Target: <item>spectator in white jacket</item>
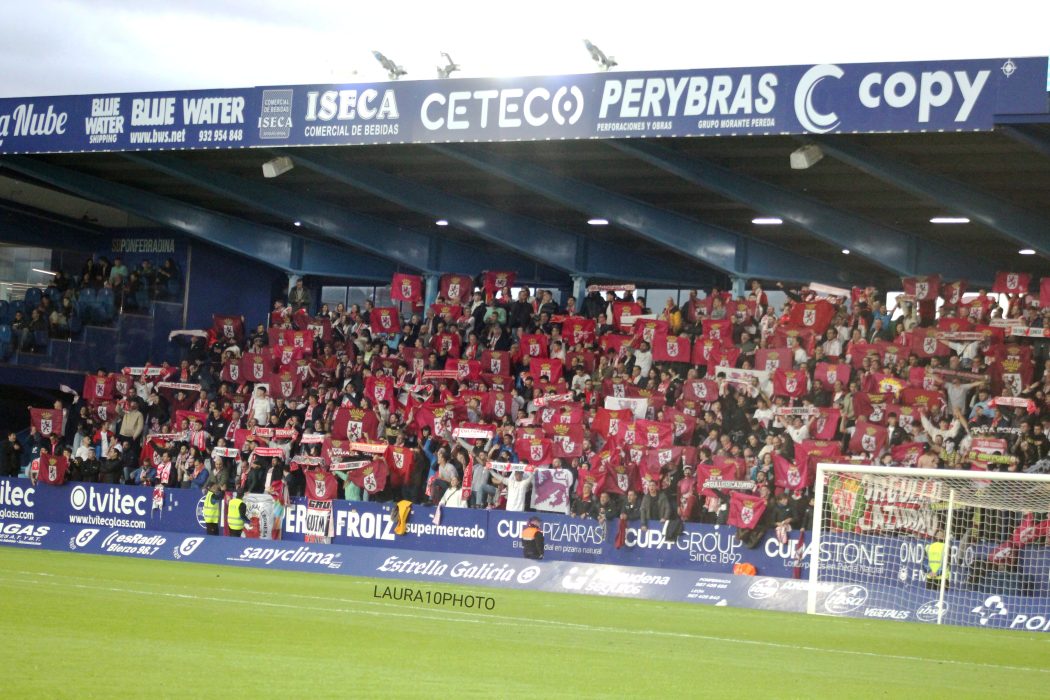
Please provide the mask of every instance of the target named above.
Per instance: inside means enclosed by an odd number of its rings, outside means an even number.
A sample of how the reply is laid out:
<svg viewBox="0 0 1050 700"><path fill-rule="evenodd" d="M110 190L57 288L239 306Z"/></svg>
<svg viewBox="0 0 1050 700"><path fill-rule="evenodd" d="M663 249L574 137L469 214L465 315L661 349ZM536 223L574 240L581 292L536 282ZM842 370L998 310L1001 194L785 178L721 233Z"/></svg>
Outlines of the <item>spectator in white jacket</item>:
<svg viewBox="0 0 1050 700"><path fill-rule="evenodd" d="M527 492L533 480L533 473L525 475L523 471L516 471L508 476L503 476L492 473L493 480L506 486L507 490L507 497L506 510L510 511L523 512L525 509Z"/></svg>
<svg viewBox="0 0 1050 700"><path fill-rule="evenodd" d="M463 497L463 490L458 475L453 475L450 481L449 487L444 492L439 502L440 506L459 508L464 508L468 507L468 502Z"/></svg>

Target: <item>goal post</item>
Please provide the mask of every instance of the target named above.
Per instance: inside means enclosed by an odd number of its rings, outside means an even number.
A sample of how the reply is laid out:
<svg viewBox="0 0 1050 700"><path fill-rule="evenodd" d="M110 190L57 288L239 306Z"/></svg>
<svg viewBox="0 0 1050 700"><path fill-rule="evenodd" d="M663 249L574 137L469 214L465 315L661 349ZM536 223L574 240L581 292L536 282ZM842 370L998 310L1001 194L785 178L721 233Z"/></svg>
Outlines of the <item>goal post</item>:
<svg viewBox="0 0 1050 700"><path fill-rule="evenodd" d="M1050 631L1050 475L1017 473L904 468L821 463L816 469L813 526L808 556L809 574L807 613L919 621L930 623Z"/></svg>

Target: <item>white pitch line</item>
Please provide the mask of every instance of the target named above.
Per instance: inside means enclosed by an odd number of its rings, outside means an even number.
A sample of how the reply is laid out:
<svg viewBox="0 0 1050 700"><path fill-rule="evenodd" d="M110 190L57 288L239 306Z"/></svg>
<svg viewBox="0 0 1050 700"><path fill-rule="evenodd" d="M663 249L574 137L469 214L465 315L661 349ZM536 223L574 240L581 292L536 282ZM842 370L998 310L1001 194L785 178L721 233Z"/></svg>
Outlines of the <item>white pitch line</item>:
<svg viewBox="0 0 1050 700"><path fill-rule="evenodd" d="M92 586L54 581L35 581L0 577L0 581L21 584L42 584L150 596L160 596L190 600L198 600L268 607L391 617L421 618L435 621L508 626L516 628L523 627L580 629L603 633L629 634L688 639L752 646L914 662L935 663L1023 672L1050 673L1050 668L1042 668L996 664L984 662L970 662L951 659L890 654L810 646L681 632L630 629L568 622L439 609L422 610L417 613L403 613L296 605L263 601L154 591L147 591L108 586ZM338 601L355 605L375 605L394 606L398 604L305 596L297 596ZM427 615L428 611L445 615L473 616L480 619L468 619ZM54 576L50 574L30 572L18 572L34 576ZM265 593L251 589L251 593ZM264 591L271 595L273 591Z"/></svg>

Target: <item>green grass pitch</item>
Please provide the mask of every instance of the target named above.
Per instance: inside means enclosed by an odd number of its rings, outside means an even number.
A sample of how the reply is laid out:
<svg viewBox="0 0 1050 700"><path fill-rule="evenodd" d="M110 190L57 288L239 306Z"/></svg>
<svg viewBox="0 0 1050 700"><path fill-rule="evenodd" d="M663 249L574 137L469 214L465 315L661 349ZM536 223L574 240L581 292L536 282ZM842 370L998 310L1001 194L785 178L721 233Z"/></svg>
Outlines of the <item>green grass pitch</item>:
<svg viewBox="0 0 1050 700"><path fill-rule="evenodd" d="M831 618L683 604L456 586L3 548L0 552L0 616L6 649L0 692L2 698L75 698L242 697L361 697L610 698L745 697L749 698L940 697L1045 697L1050 679L1050 638L1037 634ZM492 611L375 598L388 585L489 596L496 602Z"/></svg>

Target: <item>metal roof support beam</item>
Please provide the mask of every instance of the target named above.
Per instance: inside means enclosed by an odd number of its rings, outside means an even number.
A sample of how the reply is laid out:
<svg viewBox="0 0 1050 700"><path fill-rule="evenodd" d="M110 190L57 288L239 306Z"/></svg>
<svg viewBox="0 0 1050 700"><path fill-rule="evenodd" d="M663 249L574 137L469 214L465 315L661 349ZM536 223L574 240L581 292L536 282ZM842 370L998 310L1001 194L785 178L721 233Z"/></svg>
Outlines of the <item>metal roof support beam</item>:
<svg viewBox="0 0 1050 700"><path fill-rule="evenodd" d="M357 213L343 207L278 187L197 165L168 154L153 153L149 154L124 154L125 158L264 212L283 218L290 222L299 221L309 230L321 233L336 242L350 245L419 271L479 270L493 268L512 269L525 279L531 279L538 272L534 263L500 251L488 251L405 228L377 218ZM551 270L545 270L544 280L560 280L563 276Z"/></svg>
<svg viewBox="0 0 1050 700"><path fill-rule="evenodd" d="M937 202L949 208L952 215L964 215L989 227L1023 247L1030 248L1043 255L1050 255L1050 221L984 191L945 177L875 153L849 138L820 139L819 145L828 155L902 190Z"/></svg>
<svg viewBox="0 0 1050 700"><path fill-rule="evenodd" d="M397 267L387 260L314 241L302 241L280 231L123 185L105 180L24 156L4 156L0 165L90 200L107 204L180 231L195 238L285 271L300 274L334 276L373 281L389 280Z"/></svg>
<svg viewBox="0 0 1050 700"><path fill-rule="evenodd" d="M942 246L924 241L913 235L859 217L819 201L722 167L704 160L684 155L667 148L640 140L608 142L611 146L706 189L770 215L775 215L791 221L820 239L839 248L847 249L900 276L949 271L952 275L982 282L990 282L994 276L994 269L983 262Z"/></svg>
<svg viewBox="0 0 1050 700"><path fill-rule="evenodd" d="M71 250L97 250L99 245L109 246L110 233L72 221L62 221L61 217L45 212L38 212L26 209L18 204L0 203L0 241L8 243L20 243L36 247L40 245L41 240L53 243L56 248Z"/></svg>
<svg viewBox="0 0 1050 700"><path fill-rule="evenodd" d="M570 274L679 286L694 286L704 281L705 273L689 265L638 252L617 244L586 245L586 238L533 219L510 213L424 185L376 170L343 161L314 149L283 151L299 164L353 187L426 215L446 219L460 228L517 253Z"/></svg>
<svg viewBox="0 0 1050 700"><path fill-rule="evenodd" d="M1050 158L1050 138L1035 130L1029 125L999 126L1000 131L1016 141L1025 145Z"/></svg>
<svg viewBox="0 0 1050 700"><path fill-rule="evenodd" d="M794 253L786 249L738 234L587 183L562 176L548 170L500 156L475 146L448 145L430 147L436 151L591 216L599 216L652 242L716 268L729 275L801 282L845 283L849 281L841 269L828 263ZM744 246L748 251L742 262L738 252Z"/></svg>

